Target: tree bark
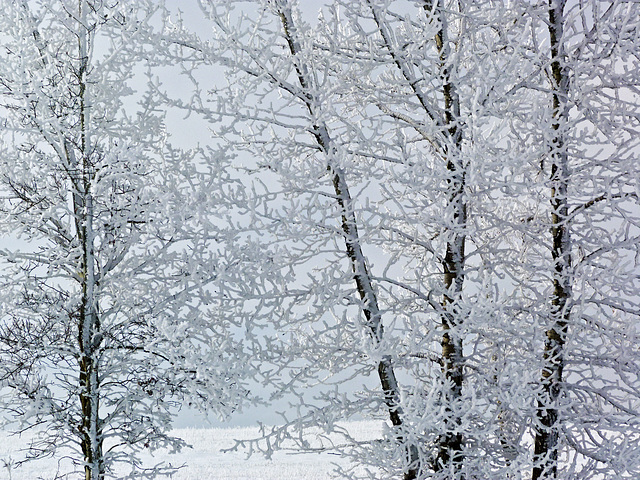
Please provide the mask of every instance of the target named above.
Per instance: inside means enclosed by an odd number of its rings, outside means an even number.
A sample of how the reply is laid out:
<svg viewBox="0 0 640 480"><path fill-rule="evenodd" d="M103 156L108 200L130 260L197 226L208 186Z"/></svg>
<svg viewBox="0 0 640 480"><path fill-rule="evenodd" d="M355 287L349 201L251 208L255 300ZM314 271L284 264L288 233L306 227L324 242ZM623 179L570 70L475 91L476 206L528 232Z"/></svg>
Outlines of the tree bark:
<svg viewBox="0 0 640 480"><path fill-rule="evenodd" d="M465 167L460 156L462 145L462 131L459 124L460 112L460 101L450 72L446 17L438 0L424 0L423 8L427 15L438 24L435 40L440 62L441 92L444 100L443 117L433 110L425 92L420 89L419 81L412 72L411 66L393 46L391 35L377 11L377 7L371 0L367 0L377 25L393 61L414 93L427 118L441 130L443 139L439 149L446 163L447 175L447 198L446 209L451 211L452 225L448 227L445 256L442 261L444 293L442 302L441 323L444 331L441 339L442 355L442 369L445 387L442 399L446 407L445 430L440 437L437 456L433 463L434 471L453 471L456 479L463 480L462 471L464 439L460 429L460 419L451 407L461 399L464 379L463 364L463 341L457 330L463 323L456 305L463 291L467 213L467 207L464 195L466 179Z"/></svg>
<svg viewBox="0 0 640 480"><path fill-rule="evenodd" d="M69 146L67 151L71 156L69 163L77 168L70 170L76 228L82 256L79 274L82 292L78 322L78 337L80 354L79 363L79 377L81 416L80 435L85 467L85 480L100 480L104 478L104 464L102 444L102 427L99 415L100 393L99 361L97 355L100 344L100 327L95 290L96 286L93 221L93 202L91 190L93 177L93 166L90 156L90 149L88 129L90 120L89 107L86 101L89 41L86 20L86 2L80 0L78 10L80 22L78 42L80 63L77 75L79 94L80 160L75 159L73 152L74 146ZM80 171L79 177L74 171Z"/></svg>
<svg viewBox="0 0 640 480"><path fill-rule="evenodd" d="M460 428L460 419L450 406L458 403L461 398L464 379L463 365L464 359L462 338L458 332L452 334L451 330L460 327L464 321L456 305L462 294L465 275L464 271L467 215L467 208L464 192L466 180L465 167L460 156L462 137L458 122L460 114L460 106L455 87L451 80L448 62L448 49L445 26L440 8L437 10L440 26L436 36L436 44L439 52L443 83L443 92L445 108L445 123L448 133L446 146L448 198L446 208L452 210L453 224L450 228L443 264L445 294L442 303L443 310L442 317L443 334L442 343L443 371L447 386L444 397L446 404L447 418L445 419L446 431L441 440L435 470L452 470L457 473L455 478L462 480L464 478L460 472L462 468L464 440Z"/></svg>
<svg viewBox="0 0 640 480"><path fill-rule="evenodd" d="M564 360L564 352L570 315L572 295L570 281L571 260L570 255L571 242L568 221L568 209L567 192L569 180L568 163L564 134L567 117L568 74L563 61L563 17L564 1L549 0L549 28L551 52L553 119L553 136L549 153L551 161L551 196L550 200L552 208L551 220L553 275L553 288L550 313L550 326L546 332L543 358L544 364L541 374L541 388L537 401L536 423L535 428L533 480L557 478L557 466L559 446L559 412L557 403L562 391Z"/></svg>

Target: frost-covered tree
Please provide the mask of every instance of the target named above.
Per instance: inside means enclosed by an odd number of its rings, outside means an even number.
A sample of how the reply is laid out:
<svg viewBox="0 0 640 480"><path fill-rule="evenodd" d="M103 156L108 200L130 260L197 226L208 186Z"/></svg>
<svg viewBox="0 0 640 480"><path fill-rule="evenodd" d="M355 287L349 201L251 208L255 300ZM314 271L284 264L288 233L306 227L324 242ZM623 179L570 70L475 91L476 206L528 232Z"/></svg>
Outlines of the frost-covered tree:
<svg viewBox="0 0 640 480"><path fill-rule="evenodd" d="M467 203L484 212L479 202L502 185L484 182L483 173L493 176L510 153L485 137L491 133L500 138L504 130L486 101L511 89L513 76L503 73L512 57L504 54L504 31L509 25L508 11L484 3L460 11L443 3L387 5L377 2L345 2L339 9L329 9L314 29L305 22L294 2L206 2L205 9L214 26L211 43L192 37L182 40L191 68L197 62L223 67L227 81L210 82L212 94L184 107L209 117L217 133L237 151L250 154L242 165L254 176L253 208L255 236L272 239L274 258L291 284L283 291L269 292L281 305L268 325L279 333L259 353L266 365L273 365L269 380L282 392L296 392L300 399L297 418L286 418L290 426L303 429L311 426L334 430L336 421L358 414L390 419L384 441L363 445L348 437L351 454L360 462L371 462L391 476L410 478L463 476L464 472L503 472L517 448L506 446L501 422L494 422L504 408L496 396L495 345L496 317L505 318L493 299L495 269L481 265L491 240L501 236L496 218L467 227ZM289 437L287 428L271 431L272 441ZM311 400L301 392L314 384L318 397ZM465 245L470 231L473 235L472 256L467 255ZM192 79L211 77L187 67ZM465 290L463 280L470 274L474 287ZM474 349L467 359L463 349L464 340ZM362 393L350 393L357 384L364 384Z"/></svg>
<svg viewBox="0 0 640 480"><path fill-rule="evenodd" d="M354 203L344 167L340 165L338 145L323 115L324 106L321 99L317 76L305 58L305 51L302 44L303 38L295 20L290 2L284 0L274 1L274 12L280 19L282 26L282 34L287 46L297 78L298 96L309 115L307 128L312 135L317 148L326 159L328 178L332 184L340 218L340 229L345 245L345 254L348 260L365 320L363 327L371 339L375 349L384 341L384 328L378 296L368 262L364 254ZM398 430L397 439L404 451L403 456L406 463L404 479L415 479L420 468L417 447L407 440L406 433L402 431L404 421L400 398L401 394L391 355L382 351L377 366L378 376L391 423Z"/></svg>
<svg viewBox="0 0 640 480"><path fill-rule="evenodd" d="M623 440L623 431L634 440L637 415L636 373L637 251L637 14L630 3L430 2L338 1L326 7L316 25L308 24L294 1L200 2L212 25L211 38L182 32L183 68L197 90L191 103L173 103L208 118L217 136L238 154L238 176L252 186L243 200L252 220L245 234L267 243L260 268L269 268L279 282L244 304L264 308L256 318L266 336L249 338L275 395L297 395L296 414L284 414L286 426L268 431L267 453L285 439L298 440L301 448L315 448L291 432L312 427L343 432L346 446L335 447L359 462L374 465L371 477L446 478L594 478L598 475L633 475L637 468L635 446ZM379 441L362 444L335 424L356 414L385 419L388 427Z"/></svg>
<svg viewBox="0 0 640 480"><path fill-rule="evenodd" d="M538 145L539 186L531 188L546 200L528 222L542 234L530 241L544 244L544 251L530 246L532 253L526 288L540 300L530 313L545 334L539 353L540 380L535 402L533 479L570 478L632 478L638 475L639 462L637 421L640 410L638 358L638 266L640 223L638 194L639 117L640 105L638 39L640 12L631 2L551 1L523 9L531 25L528 60L537 67L541 75L524 78L519 88L536 88L527 118L518 123L523 134Z"/></svg>
<svg viewBox="0 0 640 480"><path fill-rule="evenodd" d="M9 426L18 432L38 427L27 458L65 453L89 480L108 478L145 478L172 471L171 464L142 466L136 455L143 449L180 448L183 442L167 433L176 407L184 401L225 414L235 410L247 393L238 377L247 369L230 321L219 301L225 297L219 283L233 284L234 266L242 262L242 255L226 258L216 242L224 233L212 221L211 210L225 216L222 188L235 188L217 169L198 172L191 156L168 146L161 107L151 94L135 96L135 87L144 86L145 66L162 66L163 37L153 30L165 27L161 1L113 2L71 0L50 2L1 2L0 105L3 117L0 153L1 225L5 235L1 252L2 314L0 321L0 366L1 406Z"/></svg>
<svg viewBox="0 0 640 480"><path fill-rule="evenodd" d="M418 439L423 457L420 478L481 478L509 475L527 456L518 443L524 422L512 420L520 413L510 411L527 393L526 388L510 385L522 364L511 345L522 342L519 334L513 339L512 292L502 279L517 252L506 245L503 237L511 235L503 218L512 212L501 198L508 172L521 149L510 135L506 121L496 109L496 104L513 104L513 85L518 80L516 67L521 60L505 44L519 27L511 10L488 3L425 2L420 4L397 2L343 2L345 20L350 23L346 36L355 47L350 51L342 37L332 45L346 57L352 55L350 112L364 103L368 108L360 113L366 128L352 149L367 157L377 159L379 170L386 162L397 165L383 187L373 215L381 237L378 242L394 260L395 268L378 280L392 298L386 305L404 324L402 331L406 350L398 355L403 371L411 375L405 386L405 410L409 431ZM506 397L502 388L514 389Z"/></svg>
<svg viewBox="0 0 640 480"><path fill-rule="evenodd" d="M400 389L385 331L382 304L366 253L364 225L357 212L355 193L362 188L370 166L358 168L342 137L349 130L334 108L334 70L342 66L313 46L308 25L304 24L293 2L279 0L274 2L211 2L202 5L212 22L213 38L209 42L194 37L182 39L189 65L206 64L225 68L229 85L218 80L206 86L216 94L198 97L201 104L181 105L205 116L236 152L250 152L252 157L241 166L255 175L245 177L255 185L252 193L253 235L271 243L269 254L286 282L282 289L264 293L275 300L276 310L264 328L271 337L257 353L267 373L265 382L275 386L276 397L291 391L302 396L298 415L287 419L286 427L272 431L269 447L290 436L289 429L318 426L332 430L336 420L371 411L386 416L390 424L389 439L401 448L395 469L403 471L405 478L417 478L418 450L404 431ZM330 371L343 378L376 376L377 389L365 392L363 400L340 405L342 392L330 392L337 380L329 379L319 394L326 405L306 401L302 392ZM192 79L207 77L188 67Z"/></svg>
<svg viewBox="0 0 640 480"><path fill-rule="evenodd" d="M426 292L428 299L456 296L451 321L461 346L451 360L458 360L463 387L442 404L425 402L417 409L403 403L407 428L430 444L440 445L434 470L450 478L496 477L570 478L633 477L637 475L636 425L638 416L637 340L638 232L638 12L630 2L551 2L538 5L520 4L504 9L483 3L424 2L424 17L404 13L397 2L367 2L370 13L344 1L343 8L354 22L350 34L339 38L333 48L352 60L351 86L365 92L379 111L398 121L373 128L374 109L361 117L368 127L357 146L372 158L413 162L413 167L429 165L430 181L398 173L385 184L386 208L376 207L377 226L396 242L382 244L401 265L412 265L423 277L403 275L392 280L407 291ZM466 278L464 288L443 290L432 279L452 274L446 258L460 239L468 243L457 279ZM439 178L435 166L453 152L461 161ZM413 406L428 375L415 375L405 385L413 389ZM457 180L466 213L450 200ZM459 131L462 136L458 145L450 139L439 152L443 136ZM443 351L444 372L454 372ZM428 314L433 305L423 302L422 311ZM429 423L443 411L442 423ZM433 352L425 341L420 352ZM443 384L456 389L453 377ZM442 262L443 269L434 268L434 260Z"/></svg>
<svg viewBox="0 0 640 480"><path fill-rule="evenodd" d="M456 77L456 65L451 53L450 25L452 20L440 2L425 2L423 6L424 14L421 25L426 31L433 30L433 56L428 67L417 62L414 53L416 47L425 49L423 56L428 57L429 42L405 43L398 38L400 31L390 26L385 16L385 12L377 2L366 2L381 39L381 53L387 53L389 57L378 64L390 64L399 74L397 79L400 86L409 87L409 94L422 109L416 119L406 107L407 97L401 99L395 91L390 99L373 93L375 105L392 117L402 119L419 134L429 139L429 153L439 158L446 172L443 176L446 186L442 194L447 223L426 226L440 230L437 234L445 238L444 254L439 253L443 283L439 312L442 326L441 352L442 382L444 386L441 400L446 410L443 420L443 430L440 434L437 457L431 462L436 471L444 470L455 476L462 464L464 440L461 426L459 402L463 394L464 362L462 326L465 315L458 304L462 298L465 276L467 223L466 172L468 161L463 155L464 127ZM383 59L372 51L374 59Z"/></svg>

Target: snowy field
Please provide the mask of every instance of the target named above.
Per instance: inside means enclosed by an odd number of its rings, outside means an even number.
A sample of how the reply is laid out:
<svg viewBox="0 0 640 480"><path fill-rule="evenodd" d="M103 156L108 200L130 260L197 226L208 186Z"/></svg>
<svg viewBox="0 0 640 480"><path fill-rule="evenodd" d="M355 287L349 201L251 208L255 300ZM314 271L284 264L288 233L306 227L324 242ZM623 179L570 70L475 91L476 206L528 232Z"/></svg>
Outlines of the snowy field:
<svg viewBox="0 0 640 480"><path fill-rule="evenodd" d="M155 452L153 456L147 454L143 461L149 465L162 461L169 462L173 465L187 465L172 476L171 480L238 480L242 479L263 480L323 480L333 478L332 472L337 464L347 467L347 461L334 454L327 453L299 454L289 451L278 451L270 461L257 454L247 459L246 452L234 452L222 453L221 450L231 447L234 439L242 439L255 438L258 432L257 428L210 428L208 429L180 429L174 431L175 435L182 438L194 448L186 448L180 453L171 455L161 451ZM73 480L81 478L81 473L55 476L70 472L70 463L61 456L26 463L18 468L11 463L21 457L20 449L27 445L28 438L10 436L0 433L0 479L13 480ZM379 438L382 422L353 422L347 424L350 432L360 440Z"/></svg>

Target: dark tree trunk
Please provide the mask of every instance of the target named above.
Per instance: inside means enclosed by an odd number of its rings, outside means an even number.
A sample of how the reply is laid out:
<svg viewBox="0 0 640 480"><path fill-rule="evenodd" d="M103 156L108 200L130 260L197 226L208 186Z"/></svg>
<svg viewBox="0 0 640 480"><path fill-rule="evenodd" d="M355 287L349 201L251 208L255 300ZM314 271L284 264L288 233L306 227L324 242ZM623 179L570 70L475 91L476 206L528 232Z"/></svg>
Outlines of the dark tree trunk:
<svg viewBox="0 0 640 480"><path fill-rule="evenodd" d="M559 444L559 412L557 403L562 389L564 362L564 352L571 306L570 270L571 266L570 251L571 246L568 219L567 189L569 180L568 163L563 129L566 122L566 107L568 84L568 77L563 62L562 42L564 1L549 0L549 28L551 48L551 61L553 100L553 122L552 127L554 132L549 154L551 161L551 202L552 210L551 221L553 272L553 288L550 313L550 326L546 332L543 358L544 364L541 374L541 387L537 402L536 424L535 428L533 480L557 478L557 467Z"/></svg>
<svg viewBox="0 0 640 480"><path fill-rule="evenodd" d="M368 333L376 344L382 343L384 329L381 314L373 283L361 245L353 204L345 174L336 163L335 148L326 123L321 122L313 125L313 134L320 149L327 158L327 170L331 178L337 201L340 207L342 232L345 241L346 253L350 263L358 293L363 304L363 310L367 323ZM378 364L377 370L390 420L395 427L403 427L403 413L400 403L400 391L390 355L384 355ZM299 61L300 48L297 43L295 27L289 6L284 2L278 2L278 9L289 50L295 62ZM296 63L296 70L304 101L311 118L318 118L318 111L312 95L311 79L305 65ZM403 434L399 434L398 441L405 450L405 459L407 466L403 476L404 480L414 480L418 477L419 467L418 447L407 442Z"/></svg>

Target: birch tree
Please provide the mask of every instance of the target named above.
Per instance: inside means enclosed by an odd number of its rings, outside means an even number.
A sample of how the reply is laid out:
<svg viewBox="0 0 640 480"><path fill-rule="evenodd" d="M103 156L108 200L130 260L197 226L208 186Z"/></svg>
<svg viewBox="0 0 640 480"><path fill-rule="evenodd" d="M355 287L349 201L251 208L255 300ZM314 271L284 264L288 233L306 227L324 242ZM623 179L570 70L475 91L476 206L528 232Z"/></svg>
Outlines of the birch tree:
<svg viewBox="0 0 640 480"><path fill-rule="evenodd" d="M564 9L562 3L550 4L549 13L549 29L551 61L552 119L552 138L549 146L551 193L551 213L552 259L554 264L553 289L551 300L550 325L546 332L547 338L544 345L544 355L545 365L542 371L542 393L539 397L538 403L533 472L532 479L555 478L557 474L558 448L559 433L557 424L558 420L558 404L563 378L565 350L571 309L571 287L570 283L571 249L570 231L567 224L569 211L568 198L569 169L565 137L565 130L568 118L567 101L568 97L569 79L563 51Z"/></svg>
<svg viewBox="0 0 640 480"><path fill-rule="evenodd" d="M310 131L314 137L318 148L327 159L327 168L339 208L342 234L356 289L362 303L362 311L366 320L365 326L376 347L383 341L384 329L380 308L367 260L363 253L353 201L347 181L346 174L337 162L337 146L322 115L323 106L319 101L315 79L304 59L300 35L293 18L291 5L285 0L275 2L275 10L282 23L283 34L293 61L300 90L298 94L310 116ZM383 352L377 366L378 374L391 424L400 431L403 425L403 413L400 403L400 389L390 355ZM416 478L419 468L417 447L408 443L401 432L397 438L406 450L406 470L404 476L407 480Z"/></svg>
<svg viewBox="0 0 640 480"><path fill-rule="evenodd" d="M368 57L353 69L364 69L369 75L352 75L358 94L370 104L368 118L375 118L380 132L395 132L357 146L373 157L392 159L405 165L386 186L377 208L377 223L386 239L385 246L404 268L398 277L384 280L397 287L398 313L413 316L405 334L412 344L403 366L412 372L410 415L415 435L421 438L431 472L424 470L425 478L468 478L511 475L527 457L519 443L524 426L523 413L512 409L526 393L526 384L511 391L513 399L505 400L503 388L513 388L514 373L522 368L515 345L522 345L522 336L513 337L513 291L503 279L514 251L505 241L514 232L503 217L512 214L512 208L501 200L507 173L521 150L516 139L511 140L499 105L514 105L511 91L518 77L510 70L522 63L504 44L519 26L512 11L479 2L472 5L426 2L419 6L362 2L359 10L347 1L343 6L357 39L358 58ZM436 402L426 393L436 391Z"/></svg>
<svg viewBox="0 0 640 480"><path fill-rule="evenodd" d="M628 475L638 470L637 454L624 445L639 434L634 425L640 404L636 389L636 372L625 344L637 341L637 299L633 293L637 287L638 226L637 215L638 96L637 79L639 63L633 32L637 34L640 18L633 5L616 1L606 6L592 1L570 6L564 2L548 2L549 63L548 74L551 100L551 128L545 138L549 153L545 159L549 180L551 211L551 250L553 287L545 340L540 392L538 396L533 478L563 478L568 467L561 466L563 442L569 449L568 457L583 457L585 466L575 467L585 479L597 475ZM605 217L611 233L599 239L596 231L607 229L598 219ZM613 337L593 339L594 334L604 327ZM607 418L590 425L587 418ZM572 340L586 334L583 341ZM570 418L579 411L579 419Z"/></svg>
<svg viewBox="0 0 640 480"><path fill-rule="evenodd" d="M463 438L456 412L462 393L464 377L463 367L464 361L462 336L460 330L463 319L460 310L456 305L461 297L464 283L467 206L464 196L466 171L465 161L461 153L463 138L459 96L452 74L453 63L450 52L450 43L447 19L439 2L424 3L423 7L428 18L427 23L434 23L434 40L438 59L435 72L416 71L414 64L401 50L395 41L379 6L372 2L367 2L385 48L394 64L424 111L424 120L419 120L418 125L432 124L436 131L433 144L436 154L441 156L447 170L446 204L445 209L451 217L451 224L443 236L447 237L445 251L442 257L443 291L441 314L442 334L442 366L445 388L442 401L448 411L444 418L445 430L442 434L437 456L433 464L436 470L448 470L455 475L462 462ZM440 91L431 99L427 93L422 78L430 76L441 79ZM398 118L401 114L390 111L380 101L379 106ZM442 100L442 106L438 106L439 96Z"/></svg>
<svg viewBox="0 0 640 480"><path fill-rule="evenodd" d="M210 309L223 295L215 284L219 277L232 278L231 260L216 255L212 223L198 224L198 214L216 196L199 188L199 175L190 156L172 148L166 141L162 110L151 94L139 96L137 107L132 93L147 65L157 64L162 43L152 24L162 25L162 6L159 2L114 3L80 0L53 2L2 2L3 13L0 24L3 40L0 71L1 105L3 118L0 176L2 225L9 247L2 248L2 317L0 325L2 408L13 430L20 432L39 426L43 429L33 440L26 458L68 454L87 480L108 478L150 478L175 470L170 464L143 466L136 455L144 449L181 448L184 442L168 433L175 410L185 401L228 415L248 393L236 378L247 368L223 312ZM216 174L200 185L216 189Z"/></svg>
<svg viewBox="0 0 640 480"><path fill-rule="evenodd" d="M439 4L427 4L431 29L419 27L419 21L373 3L352 30L362 32L375 23L389 58L376 55L380 45L370 41L370 58L397 71L386 78L377 71L368 89L377 109L415 132L414 137L432 143L445 128L435 129L438 117L428 112L447 112L445 64L457 76L458 101L461 109L457 122L466 138L457 154L475 159L462 169L473 181L466 180L463 197L475 213L463 231L472 248L463 258L465 276L480 280L477 272L490 273L481 282L498 290L497 302L480 307L482 295L461 294L460 300L480 301L455 320L464 324L459 340L473 346L473 353L460 358L468 393L494 400L496 430L485 430L479 422L453 430L467 440L461 454L467 457L446 474L488 477L499 470L481 470L476 462L484 448L492 468L506 467L501 475L522 476L531 458L533 478L595 478L599 476L634 475L637 455L618 434L634 439L637 402L635 369L625 359L635 356L627 349L635 340L635 309L637 226L637 160L637 56L634 52L638 18L626 2L603 5L595 2L525 6L503 12L463 6L458 18L454 6L444 6L437 16ZM379 222L380 228L408 243L431 255L440 235L419 235L414 225L430 225L409 215L409 196L389 183L389 203L400 212ZM443 62L438 39L444 24L454 31L460 21L450 63ZM406 158L411 147L401 147L404 137L388 144L384 157ZM487 392L491 369L511 392ZM525 404L532 404L533 442L529 444L523 434L528 423ZM430 65L424 38L433 32L436 37ZM480 342L490 346L489 331L497 335L496 349L477 350ZM413 104L401 98L402 89L418 98ZM375 13L376 8L386 14L386 26ZM505 120L519 128L507 134ZM358 58L368 49L363 41L359 45ZM485 85L474 72L492 79ZM440 96L434 92L434 85L444 85ZM419 99L421 84L429 94ZM405 287L419 288L405 277ZM427 115L416 115L426 105ZM431 294L439 289L430 281Z"/></svg>
<svg viewBox="0 0 640 480"><path fill-rule="evenodd" d="M269 376L282 392L299 391L309 383L327 384L337 392L325 391L314 402L301 398L300 417L285 420L298 427L319 426L335 430L335 420L357 412L380 416L380 394L367 385L364 395L349 399L339 378L367 379L377 362L377 378L391 426L385 441L357 454L358 461L371 461L391 475L419 478L432 475L463 477L463 469L478 472L483 461L489 473L505 467L503 456L494 462L480 451L502 451L498 427L490 426L496 408L466 410L473 397L494 380L489 349L467 361L462 354L463 338L471 331L477 334L493 314L482 296L463 292L463 279L469 270L474 270L476 287L481 284L477 259L472 269L466 264L467 203L472 191L465 178L470 158L477 155L471 138L496 119L478 120L465 143L463 126L473 123L469 114L485 108L477 101L491 93L490 79L476 87L456 78L457 70L482 65L495 81L501 66L494 51L484 57L464 57L453 47L462 37L461 18L478 17L468 37L497 48L503 37L486 33L509 24L501 15L491 17L489 8L455 14L440 3L420 7L418 20L410 21L374 2L343 5L346 17L331 9L314 32L289 2L256 3L250 8L240 1L231 8L213 1L204 8L214 23L214 41L209 44L194 37L183 42L189 55L226 67L228 85L214 84L211 97L198 97L197 103L182 106L205 116L236 150L250 153L255 162L244 163L256 176L254 222L255 233L281 246L276 258L296 287L276 294L283 304L270 326L285 335L283 343L271 342L261 353L263 360L285 377ZM463 394L464 366L481 371ZM473 441L472 461L464 462L465 432ZM457 84L465 85L467 111L462 112ZM291 438L285 428L271 431L271 439ZM367 247L376 253L377 268L366 259ZM464 323L473 308L483 313ZM397 383L399 368L408 385ZM411 277L402 273L413 270L423 276ZM369 334L365 346L357 337ZM475 255L482 251L478 236ZM299 274L309 274L308 283Z"/></svg>
<svg viewBox="0 0 640 480"><path fill-rule="evenodd" d="M183 106L207 117L237 151L250 151L257 160L246 165L258 175L254 195L255 208L252 224L258 237L271 239L274 256L287 278L296 278L285 291L268 293L280 299L280 307L268 326L285 336L285 342L271 341L259 353L263 363L278 372L292 372L290 379L270 372L266 382L278 385L276 396L288 391L302 392L306 384L333 370L339 376L352 376L360 370L366 377L376 374L379 393L371 391L360 406L346 405L347 417L362 407L381 413L381 401L391 426L390 437L403 453L396 460L405 479L417 478L419 467L418 451L405 432L400 389L385 329L381 302L366 254L364 236L350 179L356 175L345 165L352 162L337 131L344 132L333 112L331 66L314 51L306 27L300 28L301 17L290 1L254 2L252 8L233 10L243 3L213 2L203 6L213 24L213 41L209 44L195 37L183 42L187 51L200 55L204 63L223 65L228 73L228 89L216 84L212 89L217 95L201 99L202 104ZM302 413L285 427L271 432L270 437L277 444L289 435L289 426L305 427L326 424L330 431L345 412L339 407L340 398L324 390L321 394L328 405L319 408L305 401L298 407ZM299 281L298 271L308 271L310 281Z"/></svg>
<svg viewBox="0 0 640 480"><path fill-rule="evenodd" d="M637 342L638 201L637 192L638 71L637 36L639 18L634 6L626 2L552 2L523 6L523 16L530 25L529 34L513 40L520 44L529 64L517 85L520 101L527 105L522 114L511 112L524 141L533 146L530 166L521 166L535 173L526 193L538 206L527 219L522 250L527 261L519 268L525 296L533 300L528 307L532 320L544 333L536 343L538 379L533 412L532 478L631 478L637 475L638 457L636 446L638 409L636 352L632 345Z"/></svg>
<svg viewBox="0 0 640 480"><path fill-rule="evenodd" d="M619 435L625 430L634 435L636 378L633 364L621 360L635 340L636 162L635 17L623 2L604 8L583 1L551 11L548 5L441 2L362 2L332 4L312 28L292 2L202 2L202 7L213 25L210 41L186 33L182 40L185 72L197 91L191 103L174 104L203 116L238 155L239 175L252 186L247 210L252 218L247 235L270 245L263 256L280 278L279 290L264 291L260 301L273 307L273 315L259 318L267 339L253 344L276 400L289 392L298 397L295 414L283 413L285 426L266 431L266 453L291 438L304 449L313 449L297 431L319 426L328 432L340 431L347 441L341 452L376 468L370 476L417 478L518 478L533 475L585 477L635 472L635 452ZM381 441L361 444L335 423L356 413L389 420ZM552 26L561 16L566 25L560 30ZM314 387L315 399L304 389Z"/></svg>

